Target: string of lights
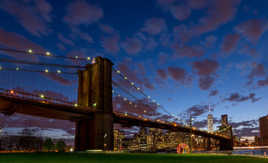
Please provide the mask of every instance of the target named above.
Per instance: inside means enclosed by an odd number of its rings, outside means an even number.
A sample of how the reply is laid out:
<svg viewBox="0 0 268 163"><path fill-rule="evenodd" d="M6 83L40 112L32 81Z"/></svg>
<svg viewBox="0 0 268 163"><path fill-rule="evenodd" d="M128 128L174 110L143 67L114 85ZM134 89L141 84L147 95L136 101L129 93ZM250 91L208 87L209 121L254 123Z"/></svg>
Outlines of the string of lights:
<svg viewBox="0 0 268 163"><path fill-rule="evenodd" d="M56 55L51 53L48 51L43 53L41 52L35 52L35 51L31 49L25 50L21 50L6 48L0 48L0 51L13 53L25 55L33 55L42 56L58 58L66 59L71 60L89 61L92 61L93 64L95 62L94 59L95 58L87 57L82 57L76 56L72 57Z"/></svg>
<svg viewBox="0 0 268 163"><path fill-rule="evenodd" d="M59 69L55 71L50 71L49 69L39 70L32 70L18 67L14 68L12 68L4 67L0 65L0 71L12 71L27 72L33 72L42 73L57 74L64 74L73 75L77 75L77 72L69 72L63 71Z"/></svg>
<svg viewBox="0 0 268 163"><path fill-rule="evenodd" d="M5 59L1 58L0 61L2 63L12 63L19 64L34 65L41 66L54 67L69 68L78 69L82 69L86 67L84 66L71 65L57 64L48 63L38 62L33 62L29 61L17 60Z"/></svg>
<svg viewBox="0 0 268 163"><path fill-rule="evenodd" d="M42 93L38 94L31 93L18 90L12 89L10 89L0 88L0 91L5 94L11 96L27 96L33 98L41 99L42 104L43 103L47 103L49 101L43 101L45 100L49 100L57 102L66 104L71 105L76 105L71 102L66 101L61 99L48 97L49 96L44 96L46 95Z"/></svg>
<svg viewBox="0 0 268 163"><path fill-rule="evenodd" d="M146 95L142 89L140 87L136 86L135 82L128 80L130 79L119 70L113 69L114 71L115 72L122 78L127 81L127 82L139 92L146 98L157 105L160 109L161 109L166 113L171 116L174 117L170 112L166 110L163 106L156 102L156 100L152 99L151 96ZM175 118L177 118L176 116Z"/></svg>

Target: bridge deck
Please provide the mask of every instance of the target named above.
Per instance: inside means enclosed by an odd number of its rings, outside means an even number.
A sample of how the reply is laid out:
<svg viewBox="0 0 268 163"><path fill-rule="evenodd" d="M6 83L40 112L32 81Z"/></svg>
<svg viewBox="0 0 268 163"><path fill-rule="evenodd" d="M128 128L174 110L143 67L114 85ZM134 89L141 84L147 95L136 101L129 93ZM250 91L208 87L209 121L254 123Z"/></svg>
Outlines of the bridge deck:
<svg viewBox="0 0 268 163"><path fill-rule="evenodd" d="M77 107L61 104L50 103L42 101L30 99L23 98L14 96L7 96L3 94L0 94L0 112L5 114L10 115L14 113L18 113L42 117L57 119L66 120L77 121L81 119L87 118L91 118L94 112L91 108L85 107ZM159 122L142 118L131 116L126 116L123 114L118 113L114 113L114 123L117 123L129 126L139 126L165 129L175 131L184 132L207 137L218 139L223 139L228 140L231 138L220 135L211 133L193 128L188 127L172 123L164 122Z"/></svg>
<svg viewBox="0 0 268 163"><path fill-rule="evenodd" d="M23 98L19 97L11 96L6 96L2 94L0 94L0 112L4 113L5 114L10 115L14 113L18 113L35 116L50 118L64 120L68 120L75 121L80 119L87 118L91 117L91 116L93 112L90 108L85 108L70 106L62 104L48 103L50 102Z"/></svg>

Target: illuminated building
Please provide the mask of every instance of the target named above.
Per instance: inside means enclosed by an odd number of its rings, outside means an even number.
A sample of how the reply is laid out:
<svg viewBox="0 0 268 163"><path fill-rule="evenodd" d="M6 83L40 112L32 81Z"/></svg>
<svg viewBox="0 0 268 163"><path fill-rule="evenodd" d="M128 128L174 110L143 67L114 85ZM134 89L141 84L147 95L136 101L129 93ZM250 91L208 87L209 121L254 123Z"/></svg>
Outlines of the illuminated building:
<svg viewBox="0 0 268 163"><path fill-rule="evenodd" d="M261 117L259 120L260 134L260 144L264 146L267 146L268 144L268 116L263 116L265 117Z"/></svg>
<svg viewBox="0 0 268 163"><path fill-rule="evenodd" d="M212 114L208 114L207 121L208 128L208 132L213 132L213 115Z"/></svg>

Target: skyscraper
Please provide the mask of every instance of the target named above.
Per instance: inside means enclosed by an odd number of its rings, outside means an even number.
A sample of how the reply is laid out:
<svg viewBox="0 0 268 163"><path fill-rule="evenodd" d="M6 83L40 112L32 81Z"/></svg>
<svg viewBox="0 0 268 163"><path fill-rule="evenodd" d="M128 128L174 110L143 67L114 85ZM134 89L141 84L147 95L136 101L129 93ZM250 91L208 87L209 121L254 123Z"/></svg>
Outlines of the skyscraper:
<svg viewBox="0 0 268 163"><path fill-rule="evenodd" d="M259 120L260 134L260 144L264 146L267 146L268 144L268 131L267 133L268 129L268 116L263 116L265 117L261 117Z"/></svg>
<svg viewBox="0 0 268 163"><path fill-rule="evenodd" d="M208 128L208 132L213 132L213 115L212 114L208 114L207 122Z"/></svg>

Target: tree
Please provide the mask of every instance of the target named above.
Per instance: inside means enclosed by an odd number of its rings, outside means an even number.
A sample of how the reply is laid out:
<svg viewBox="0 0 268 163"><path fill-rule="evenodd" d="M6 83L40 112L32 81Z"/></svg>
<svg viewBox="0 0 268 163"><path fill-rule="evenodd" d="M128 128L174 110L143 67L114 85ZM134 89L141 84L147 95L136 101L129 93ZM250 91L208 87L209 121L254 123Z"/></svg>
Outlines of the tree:
<svg viewBox="0 0 268 163"><path fill-rule="evenodd" d="M49 152L54 151L55 147L55 146L51 138L47 138L49 139L46 139L43 145L43 148L44 150Z"/></svg>
<svg viewBox="0 0 268 163"><path fill-rule="evenodd" d="M56 144L56 149L60 152L64 152L66 148L66 145L64 141L63 140L59 140Z"/></svg>

